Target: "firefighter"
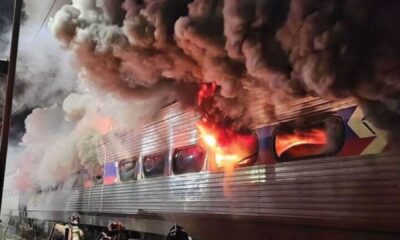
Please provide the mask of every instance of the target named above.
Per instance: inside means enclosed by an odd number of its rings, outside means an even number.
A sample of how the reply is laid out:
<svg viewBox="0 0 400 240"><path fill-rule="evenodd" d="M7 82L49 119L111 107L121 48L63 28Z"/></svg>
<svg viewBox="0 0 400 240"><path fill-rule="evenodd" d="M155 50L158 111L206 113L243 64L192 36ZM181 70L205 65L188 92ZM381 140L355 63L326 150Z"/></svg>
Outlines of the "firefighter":
<svg viewBox="0 0 400 240"><path fill-rule="evenodd" d="M192 240L192 238L185 232L183 228L176 224L170 229L170 231L168 235L167 234L166 240Z"/></svg>
<svg viewBox="0 0 400 240"><path fill-rule="evenodd" d="M54 227L54 230L58 232L64 236L64 238L68 231L68 240L83 240L84 238L84 234L82 230L79 227L80 218L79 215L72 215L70 218L69 223L68 223L64 225L60 224L56 224Z"/></svg>
<svg viewBox="0 0 400 240"><path fill-rule="evenodd" d="M125 239L124 231L125 229L122 223L115 221L111 221L107 226L107 230L106 232L102 232L99 238L99 240L121 240Z"/></svg>

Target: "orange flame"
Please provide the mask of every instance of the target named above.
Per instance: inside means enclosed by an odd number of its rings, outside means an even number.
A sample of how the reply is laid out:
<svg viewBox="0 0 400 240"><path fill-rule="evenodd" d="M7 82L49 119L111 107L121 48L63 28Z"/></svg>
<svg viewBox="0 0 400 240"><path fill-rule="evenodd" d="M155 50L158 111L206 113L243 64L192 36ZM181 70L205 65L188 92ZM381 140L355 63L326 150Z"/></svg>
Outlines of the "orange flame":
<svg viewBox="0 0 400 240"><path fill-rule="evenodd" d="M306 144L315 145L319 145L324 146L326 145L328 141L326 132L320 129L312 129L306 132L297 132L277 135L276 139L275 140L276 152L279 158L284 152L285 152L300 145L308 145Z"/></svg>
<svg viewBox="0 0 400 240"><path fill-rule="evenodd" d="M208 123L204 121L197 122L197 126L200 138L200 143L204 145L213 155L215 163L217 167L223 167L246 164L249 160L250 161L253 154L256 153L257 145L257 138L252 134L244 134L236 132L230 129L223 129L216 126Z"/></svg>
<svg viewBox="0 0 400 240"><path fill-rule="evenodd" d="M102 134L105 134L109 132L113 129L113 121L110 117L98 116L95 122L94 121L94 126L97 131Z"/></svg>
<svg viewBox="0 0 400 240"><path fill-rule="evenodd" d="M198 105L201 106L202 106L206 99L212 98L214 95L216 91L217 87L216 83L203 83L198 93Z"/></svg>

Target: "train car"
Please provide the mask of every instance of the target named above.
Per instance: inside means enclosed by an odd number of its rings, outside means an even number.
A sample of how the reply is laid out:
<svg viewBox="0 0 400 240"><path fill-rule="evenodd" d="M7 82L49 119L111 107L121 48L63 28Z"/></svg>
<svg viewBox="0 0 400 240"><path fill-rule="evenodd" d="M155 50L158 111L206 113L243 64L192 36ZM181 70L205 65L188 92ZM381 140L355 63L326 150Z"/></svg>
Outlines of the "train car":
<svg viewBox="0 0 400 240"><path fill-rule="evenodd" d="M117 219L125 224L126 228L133 231L165 235L171 226L176 223L182 226L196 239L368 239L396 239L399 233L400 215L400 185L399 159L395 153L389 151L386 133L376 128L365 119L361 109L353 99L330 101L312 97L307 97L282 105L266 108L264 103L254 103L249 111L253 120L250 127L252 131L248 135L254 140L246 155L226 167L228 159L215 157L216 153L205 144L201 144L201 136L197 125L200 115L191 109L183 109L179 103L164 108L152 122L136 130L118 130L104 135L98 145L97 156L102 165L93 177L85 169L75 174L69 188L61 188L33 195L27 203L27 218L51 221L63 221L72 213L80 213L83 225L105 226L110 219Z"/></svg>

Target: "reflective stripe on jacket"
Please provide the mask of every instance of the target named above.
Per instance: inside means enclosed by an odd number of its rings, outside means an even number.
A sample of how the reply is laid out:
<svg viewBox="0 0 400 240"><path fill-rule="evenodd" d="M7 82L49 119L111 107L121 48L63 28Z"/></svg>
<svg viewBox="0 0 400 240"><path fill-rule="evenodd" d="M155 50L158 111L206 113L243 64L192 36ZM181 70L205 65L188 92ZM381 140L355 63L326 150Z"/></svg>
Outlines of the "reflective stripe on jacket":
<svg viewBox="0 0 400 240"><path fill-rule="evenodd" d="M80 226L75 226L68 224L65 225L57 224L54 226L55 230L59 232L64 236L65 236L67 227L69 229L69 233L68 240L82 240L84 239L84 235L82 230L78 227Z"/></svg>

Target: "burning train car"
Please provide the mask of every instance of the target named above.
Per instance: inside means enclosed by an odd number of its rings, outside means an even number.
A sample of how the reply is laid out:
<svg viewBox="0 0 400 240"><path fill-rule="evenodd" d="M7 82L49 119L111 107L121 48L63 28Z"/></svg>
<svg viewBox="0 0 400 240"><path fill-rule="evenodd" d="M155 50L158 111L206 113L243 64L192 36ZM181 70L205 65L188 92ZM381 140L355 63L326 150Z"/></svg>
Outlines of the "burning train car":
<svg viewBox="0 0 400 240"><path fill-rule="evenodd" d="M399 206L399 159L388 150L389 146L384 132L375 128L363 118L363 113L354 100L327 101L319 98L309 97L288 103L284 106L275 106L273 118L263 104L254 104L250 112L254 120L250 130L239 132L215 128L202 121L198 113L190 109L185 109L178 103L165 107L154 121L137 130L114 131L103 136L98 144L97 156L102 164L92 175L85 169L71 175L70 179L62 186L25 197L26 214L28 218L50 221L62 221L71 213L80 213L82 221L86 225L105 226L110 219L119 219L129 230L159 234L166 234L170 226L176 223L186 228L195 239L255 239L261 236L274 236L278 233L290 236L319 234L318 227L345 228L354 230L339 234L345 238L351 236L352 231L375 230L391 239L389 233L397 232L400 219ZM297 225L312 227L306 231ZM225 227L233 231L220 231Z"/></svg>
<svg viewBox="0 0 400 240"><path fill-rule="evenodd" d="M47 221L63 221L72 213L80 213L84 225L103 226L111 219L118 219L130 230L145 233L166 234L174 223L181 225L196 239L322 239L378 239L398 239L400 219L399 159L382 128L389 131L392 143L398 144L400 114L399 107L400 25L392 24L399 21L400 1L297 1L293 0L267 1L232 0L154 1L106 1L80 0L64 5L51 20L50 32L71 55L86 93L94 96L81 102L96 102L98 94L128 104L138 100L177 102L164 108L150 121L138 130L116 130L102 135L96 146L95 164L86 168L76 167L73 173L62 168L54 170L64 180L57 185L36 191L6 192L2 208L29 220ZM71 107L70 111L62 111L52 125L58 126L66 115L78 123L89 111L88 106ZM61 154L70 165L87 163L72 155ZM46 164L56 157L58 151L52 149L52 154L46 156ZM363 230L369 230L368 237L363 238ZM8 175L7 184L13 182L12 175ZM89 110L97 113L97 104ZM71 127L75 136L77 125ZM45 142L43 152L51 143ZM98 121L86 121L95 126ZM184 102L193 107L186 109Z"/></svg>

